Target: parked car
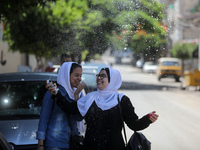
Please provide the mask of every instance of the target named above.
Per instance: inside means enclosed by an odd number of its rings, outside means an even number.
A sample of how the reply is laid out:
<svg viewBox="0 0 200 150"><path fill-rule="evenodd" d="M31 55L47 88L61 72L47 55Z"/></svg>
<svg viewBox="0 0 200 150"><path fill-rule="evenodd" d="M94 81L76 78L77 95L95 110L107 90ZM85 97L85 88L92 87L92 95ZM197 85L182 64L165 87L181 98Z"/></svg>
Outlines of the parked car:
<svg viewBox="0 0 200 150"><path fill-rule="evenodd" d="M80 64L82 65L83 71L85 71L90 72L88 71L93 72L97 74L98 74L102 68L109 67L111 66L109 64L101 63L91 62L87 62L85 63Z"/></svg>
<svg viewBox="0 0 200 150"><path fill-rule="evenodd" d="M174 78L177 83L178 81L179 83L180 79L182 72L182 67L181 60L177 58L165 57L161 58L158 61L157 77L160 82L161 78Z"/></svg>
<svg viewBox="0 0 200 150"><path fill-rule="evenodd" d="M36 132L37 132L38 125L42 101L44 94L47 90L45 87L45 82L49 79L55 83L57 79L57 74L53 73L39 73L27 72L25 73L19 72L17 73L10 73L0 74L0 131L8 142L10 143L15 150L32 150L37 148Z"/></svg>
<svg viewBox="0 0 200 150"><path fill-rule="evenodd" d="M57 73L49 73L45 72L41 73L37 72L19 72L17 73L8 73L0 74L0 132L5 138L12 146L16 150L35 150L37 147L36 132L37 132L40 114L40 111L44 94L48 90L45 88L46 80L50 80L55 83L57 82ZM90 73L84 72L82 75L82 80L87 84L87 88L82 92L87 93L96 90L96 73Z"/></svg>
<svg viewBox="0 0 200 150"><path fill-rule="evenodd" d="M133 59L133 51L130 49L124 49L120 51L115 51L114 55L115 57L115 63L118 64L131 64Z"/></svg>
<svg viewBox="0 0 200 150"><path fill-rule="evenodd" d="M57 73L60 67L60 65L53 65L53 68L56 68L52 71L56 73Z"/></svg>
<svg viewBox="0 0 200 150"><path fill-rule="evenodd" d="M98 90L97 89L96 78L96 72L92 72L87 70L83 70L82 77L82 81L86 84L85 91L87 93L94 91Z"/></svg>
<svg viewBox="0 0 200 150"><path fill-rule="evenodd" d="M148 73L156 73L157 69L157 64L153 62L145 62L143 66L143 72Z"/></svg>
<svg viewBox="0 0 200 150"><path fill-rule="evenodd" d="M110 65L102 63L90 62L85 62L87 63L82 63L83 72L82 75L82 81L86 83L87 87L85 89L86 93L93 92L91 91L96 91L97 89L96 78L96 74L98 74L102 68L106 67L110 67Z"/></svg>
<svg viewBox="0 0 200 150"><path fill-rule="evenodd" d="M82 67L83 71L84 72L97 74L98 72L98 68L100 67L96 66L83 65Z"/></svg>

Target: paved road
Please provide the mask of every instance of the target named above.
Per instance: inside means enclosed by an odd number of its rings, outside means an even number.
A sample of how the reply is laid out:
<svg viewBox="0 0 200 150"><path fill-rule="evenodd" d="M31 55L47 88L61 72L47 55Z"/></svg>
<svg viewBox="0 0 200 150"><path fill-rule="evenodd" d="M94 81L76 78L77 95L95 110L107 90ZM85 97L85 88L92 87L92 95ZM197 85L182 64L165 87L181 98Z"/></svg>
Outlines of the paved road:
<svg viewBox="0 0 200 150"><path fill-rule="evenodd" d="M190 89L189 91L180 90L180 85L182 84L176 82L172 79L164 79L159 82L154 74L147 74L143 73L138 69L130 66L120 65L113 65L113 68L117 69L121 72L122 76L123 83L121 88L119 92L123 92L125 94L131 99L132 103L136 109L136 112L140 118L141 117L146 114L154 110L156 110L159 115L159 119L153 124L148 128L142 131L145 135L152 143L152 150L200 150L200 143L199 145L200 137L200 91L194 91L194 89ZM128 137L130 137L133 132L126 127Z"/></svg>

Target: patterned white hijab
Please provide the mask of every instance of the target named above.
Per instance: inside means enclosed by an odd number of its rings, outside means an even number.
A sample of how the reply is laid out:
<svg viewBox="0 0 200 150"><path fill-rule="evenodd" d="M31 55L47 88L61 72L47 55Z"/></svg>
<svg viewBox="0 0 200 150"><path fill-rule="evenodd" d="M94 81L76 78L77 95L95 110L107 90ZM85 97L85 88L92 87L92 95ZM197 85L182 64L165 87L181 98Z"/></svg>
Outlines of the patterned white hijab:
<svg viewBox="0 0 200 150"><path fill-rule="evenodd" d="M89 93L85 96L79 99L77 104L80 112L82 116L86 116L85 115L93 102L95 101L97 105L97 106L103 110L107 110L111 108L112 108L118 104L118 94L121 101L121 97L125 94L121 93L119 94L117 91L120 87L122 83L121 76L120 72L118 70L111 68L109 68L110 76L110 81L107 87L104 89L103 90L97 89L97 91Z"/></svg>
<svg viewBox="0 0 200 150"><path fill-rule="evenodd" d="M75 87L73 90L70 84L70 71L72 64L73 63L77 63L75 62L66 62L64 63L63 63L58 72L57 81L57 83L64 87L68 94L70 98L74 100L74 93L76 89Z"/></svg>

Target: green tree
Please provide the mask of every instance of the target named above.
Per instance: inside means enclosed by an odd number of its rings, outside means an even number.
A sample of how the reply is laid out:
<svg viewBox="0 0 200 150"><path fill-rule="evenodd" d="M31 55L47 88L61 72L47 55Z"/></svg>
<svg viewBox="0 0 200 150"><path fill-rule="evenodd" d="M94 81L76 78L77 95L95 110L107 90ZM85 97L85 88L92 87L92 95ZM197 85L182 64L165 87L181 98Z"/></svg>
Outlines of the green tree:
<svg viewBox="0 0 200 150"><path fill-rule="evenodd" d="M45 7L41 7L41 6L27 10L24 13L16 15L16 18L12 20L8 20L6 23L6 29L4 33L4 40L7 40L9 42L10 50L13 51L18 51L18 50L22 53L30 54L34 54L39 65L42 57L49 58L53 56L57 56L65 50L73 50L72 45L77 45L70 41L74 41L75 34L71 29L73 21L79 19L82 15L80 10L78 1L72 1L72 0L67 3L64 1L58 1L53 4L49 4ZM80 7L83 8L85 7Z"/></svg>
<svg viewBox="0 0 200 150"><path fill-rule="evenodd" d="M159 53L161 48L166 46L166 34L164 25L163 20L165 16L163 10L164 12L164 5L161 4L154 0L143 0L139 1L133 1L130 5L128 11L126 10L119 14L115 19L119 24L123 25L124 30L126 30L126 32L120 34L125 34L121 37L123 37L127 43L127 46L132 48L136 53L143 53L144 55L144 59L146 56L146 59L150 59L150 57L155 57L157 52L158 53Z"/></svg>
<svg viewBox="0 0 200 150"><path fill-rule="evenodd" d="M187 58L188 59L192 58L192 53L196 50L198 46L197 44L187 43L175 43L173 46L172 50L171 51L173 57L180 58L182 61L182 66L183 70L182 68L182 73L184 73L184 62Z"/></svg>
<svg viewBox="0 0 200 150"><path fill-rule="evenodd" d="M151 4L149 0L148 3L143 0L139 2L135 1L125 0L75 0L77 1L71 0L66 1L64 0L60 0L53 3L47 3L43 6L39 6L24 10L23 13L16 14L15 17L6 22L6 29L4 39L9 41L10 47L13 51L18 50L24 53L35 54L37 58L55 56L61 52L66 51L74 54L80 56L81 52L86 50L88 55L85 60L88 60L97 53L102 54L109 46L122 47L127 46L134 47L131 45L134 41L139 40L140 46L143 46L144 40L155 41L149 44L153 45L159 45L159 41L153 40L160 37L162 29L158 24L162 17L161 11L161 7L157 7ZM145 30L149 36L147 36L142 41L140 36L135 36L135 34L138 29L138 24L141 24L140 28ZM129 30L128 34L121 34L124 29ZM118 36L122 36L122 40L117 41ZM141 6L142 11L139 10Z"/></svg>
<svg viewBox="0 0 200 150"><path fill-rule="evenodd" d="M84 16L81 24L82 28L78 28L84 32L79 32L80 41L82 42L83 46L87 48L89 52L88 54L88 58L96 53L102 54L109 46L114 47L115 50L120 50L126 47L130 47L138 52L144 51L144 54L146 51L150 54L157 52L160 48L162 44L166 42L164 29L160 22L162 21L164 17L163 10L164 6L160 4L153 0L146 1L146 0L139 1L121 0L92 0L88 1L88 5L89 9L88 13ZM145 30L146 36L143 37L136 34L139 29ZM124 33L123 31L130 31ZM141 46L143 48L137 48ZM140 25L140 27L137 26Z"/></svg>
<svg viewBox="0 0 200 150"><path fill-rule="evenodd" d="M0 11L0 20L6 19L10 19L15 18L15 16L23 13L32 8L34 8L38 6L42 6L43 7L45 6L47 2L54 2L57 0L1 0Z"/></svg>
<svg viewBox="0 0 200 150"><path fill-rule="evenodd" d="M112 0L90 0L92 1L88 1L88 7L89 9L82 19L78 25L77 36L80 43L81 48L84 49L88 50L87 56L85 60L87 61L93 57L96 53L101 54L106 51L109 46L112 45L110 39L111 34L112 36L112 32L118 29L118 25L113 21L113 19L116 15L117 10L117 6L115 4ZM114 1L117 2L117 1L118 0Z"/></svg>

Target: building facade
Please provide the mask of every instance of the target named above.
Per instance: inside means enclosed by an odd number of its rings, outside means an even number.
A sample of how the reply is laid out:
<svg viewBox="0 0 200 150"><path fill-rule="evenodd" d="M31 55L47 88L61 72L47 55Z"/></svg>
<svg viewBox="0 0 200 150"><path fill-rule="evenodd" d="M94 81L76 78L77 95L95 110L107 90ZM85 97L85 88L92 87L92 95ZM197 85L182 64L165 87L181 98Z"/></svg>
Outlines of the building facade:
<svg viewBox="0 0 200 150"><path fill-rule="evenodd" d="M159 0L159 2L164 3L165 3L166 7L166 19L165 19L168 29L167 39L168 41L168 51L169 53L171 48L172 49L174 43L180 42L195 43L199 44L200 46L200 0ZM199 58L197 59L193 59L192 61L191 68L196 69L199 67L200 70L200 60Z"/></svg>
<svg viewBox="0 0 200 150"><path fill-rule="evenodd" d="M3 24L4 23L0 22L0 73L5 73L21 71L34 71L36 70L37 64L36 60L34 56L35 55L28 55L28 56L19 52L10 52L9 50L8 43L3 41L2 42L3 36ZM27 62L29 64L27 67ZM27 70L26 68L27 68L29 69Z"/></svg>

